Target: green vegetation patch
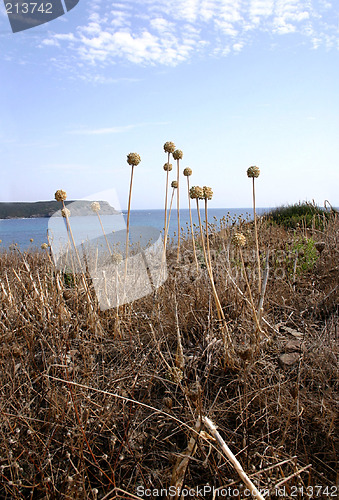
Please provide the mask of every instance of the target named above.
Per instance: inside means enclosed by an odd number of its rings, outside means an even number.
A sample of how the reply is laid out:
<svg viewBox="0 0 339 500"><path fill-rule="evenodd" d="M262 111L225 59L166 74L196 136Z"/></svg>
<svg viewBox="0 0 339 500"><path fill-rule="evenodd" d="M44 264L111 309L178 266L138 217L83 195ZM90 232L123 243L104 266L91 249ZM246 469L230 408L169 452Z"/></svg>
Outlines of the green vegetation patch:
<svg viewBox="0 0 339 500"><path fill-rule="evenodd" d="M314 202L312 203L305 201L290 205L278 207L265 214L265 218L272 223L285 227L287 229L296 229L297 227L316 228L314 229L324 230L326 224L332 217L337 215L338 211L332 208L330 210L326 210L317 206Z"/></svg>

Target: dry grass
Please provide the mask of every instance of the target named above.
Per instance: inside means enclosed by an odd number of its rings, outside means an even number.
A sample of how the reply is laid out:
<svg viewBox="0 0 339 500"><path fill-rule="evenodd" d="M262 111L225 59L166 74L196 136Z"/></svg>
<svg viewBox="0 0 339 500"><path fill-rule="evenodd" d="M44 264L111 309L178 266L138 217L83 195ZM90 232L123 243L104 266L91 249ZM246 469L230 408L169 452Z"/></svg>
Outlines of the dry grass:
<svg viewBox="0 0 339 500"><path fill-rule="evenodd" d="M168 248L169 278L157 293L125 306L117 318L114 310L91 310L81 280L55 270L46 252L21 254L16 250L0 253L1 410L0 415L0 499L94 499L135 498L138 487L163 489L170 485L175 464L190 446L195 451L188 458L182 483L184 487L194 488L206 486L232 488L234 498L244 498L239 477L213 441L195 432L197 418L207 416L217 425L220 433L254 484L261 489L272 488L271 498L275 498L274 487L285 488L285 498L304 498L296 488L335 485L338 480L338 250L339 222L333 217L324 230L306 234L294 233L258 221L260 257L264 268L266 252L270 248L270 269L264 306L262 326L266 335L258 346L255 341L255 326L239 255L230 244L233 229L216 223L209 226L211 256L216 289L233 341L236 357L233 369L227 369L221 332L209 278L197 236L196 242L201 271L197 273L189 232L182 241L180 265L176 264L176 247ZM249 243L242 252L254 301L258 300L256 249L253 224L239 221ZM325 244L313 268L303 271L292 264L303 255L293 253L294 242L310 237ZM294 348L295 363L288 368L279 357ZM181 366L178 365L178 337L182 348ZM330 498L323 489L317 498ZM121 337L115 337L117 320Z"/></svg>

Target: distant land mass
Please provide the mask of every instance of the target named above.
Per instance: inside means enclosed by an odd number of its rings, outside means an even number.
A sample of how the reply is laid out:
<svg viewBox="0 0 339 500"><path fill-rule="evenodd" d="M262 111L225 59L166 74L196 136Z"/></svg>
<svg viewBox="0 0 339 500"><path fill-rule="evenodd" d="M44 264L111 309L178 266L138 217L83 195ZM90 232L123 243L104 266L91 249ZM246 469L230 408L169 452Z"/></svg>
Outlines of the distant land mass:
<svg viewBox="0 0 339 500"><path fill-rule="evenodd" d="M50 201L28 202L0 202L0 219L31 218L48 218L52 216L62 209L61 203L54 200ZM83 216L94 215L94 214L90 206L93 201L81 200L69 200L65 201L65 206L71 209L71 216ZM115 209L106 201L99 201L100 205L100 215L119 215L121 212ZM68 206L72 204L72 208Z"/></svg>

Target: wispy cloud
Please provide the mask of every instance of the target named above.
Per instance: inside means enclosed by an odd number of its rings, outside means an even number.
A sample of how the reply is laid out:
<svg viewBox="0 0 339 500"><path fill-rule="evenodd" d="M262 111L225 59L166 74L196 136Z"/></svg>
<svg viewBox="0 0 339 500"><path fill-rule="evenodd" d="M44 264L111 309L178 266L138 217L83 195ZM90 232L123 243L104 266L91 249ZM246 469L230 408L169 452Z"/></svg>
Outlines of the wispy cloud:
<svg viewBox="0 0 339 500"><path fill-rule="evenodd" d="M92 129L84 129L82 128L69 131L68 134L75 135L100 135L113 134L125 132L135 128L147 126L152 125L167 125L169 122L154 122L150 123L146 122L145 123L133 124L122 126L118 126L102 128Z"/></svg>
<svg viewBox="0 0 339 500"><path fill-rule="evenodd" d="M59 171L60 172L65 171L69 173L74 172L81 172L88 171L93 169L93 167L88 165L72 163L55 163L53 164L48 164L43 167L44 172L48 171L49 172ZM35 167L40 171L41 167Z"/></svg>
<svg viewBox="0 0 339 500"><path fill-rule="evenodd" d="M298 33L314 48L323 45L329 48L338 47L338 14L333 0L166 0L128 0L102 4L99 0L91 3L87 24L78 27L75 33L53 34L47 37L41 42L40 47L49 47L64 48L73 53L79 64L103 67L113 64L122 59L135 64L148 65L175 65L188 60L198 53L222 56L243 50L253 41L258 33L269 33L273 39L289 34Z"/></svg>

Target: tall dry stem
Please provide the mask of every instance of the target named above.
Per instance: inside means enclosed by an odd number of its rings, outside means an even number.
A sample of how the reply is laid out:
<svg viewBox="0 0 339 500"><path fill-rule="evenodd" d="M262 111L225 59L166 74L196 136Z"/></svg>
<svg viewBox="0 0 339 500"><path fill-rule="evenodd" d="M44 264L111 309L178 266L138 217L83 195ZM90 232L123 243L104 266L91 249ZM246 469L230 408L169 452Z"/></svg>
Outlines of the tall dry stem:
<svg viewBox="0 0 339 500"><path fill-rule="evenodd" d="M193 224L192 217L190 192L189 177L188 175L187 178L188 198L189 207L190 223L192 239L192 244L195 262L198 273L200 269L199 264L197 259L195 243L195 238Z"/></svg>
<svg viewBox="0 0 339 500"><path fill-rule="evenodd" d="M81 261L79 254L74 238L71 226L68 215L69 211L66 207L63 199L62 201L63 209L65 216L66 224L68 235L71 240L79 267L82 279L83 284L89 303L92 312L94 312L93 300L90 294L89 289L86 278Z"/></svg>
<svg viewBox="0 0 339 500"><path fill-rule="evenodd" d="M255 179L253 176L252 181L252 189L253 205L254 223L255 233L256 251L257 257L258 277L258 291L260 297L261 289L261 269L260 258L259 249L258 236L257 221L256 212L255 191Z"/></svg>
<svg viewBox="0 0 339 500"><path fill-rule="evenodd" d="M180 219L180 208L179 193L180 195L179 186L179 177L180 179L179 170L179 159L177 159L177 212L178 232L178 237L177 256L177 262L179 262L180 254L180 238L181 234Z"/></svg>
<svg viewBox="0 0 339 500"><path fill-rule="evenodd" d="M177 210L178 232L178 236L177 257L177 262L179 262L180 256L180 242L181 237L180 216L180 203L179 199L180 179L180 174L179 170L180 166L180 161L183 157L183 153L181 150L177 149L172 153L174 158L177 162Z"/></svg>
<svg viewBox="0 0 339 500"><path fill-rule="evenodd" d="M124 281L126 281L128 263L128 259L129 241L129 237L130 217L131 200L132 192L133 176L134 172L134 165L132 165L131 171L130 186L129 190L128 209L126 227L126 233L125 254L125 264Z"/></svg>
<svg viewBox="0 0 339 500"><path fill-rule="evenodd" d="M206 241L207 251L208 261L211 273L212 275L212 268L210 250L209 237L208 224L208 220L207 201L208 201L206 197L205 198L205 218L206 236Z"/></svg>
<svg viewBox="0 0 339 500"><path fill-rule="evenodd" d="M168 194L169 175L169 167L166 170L166 183L165 202L164 221L164 232L166 232L167 220L167 212ZM168 166L170 165L169 160L170 162L170 152L168 152L168 157L167 164Z"/></svg>

